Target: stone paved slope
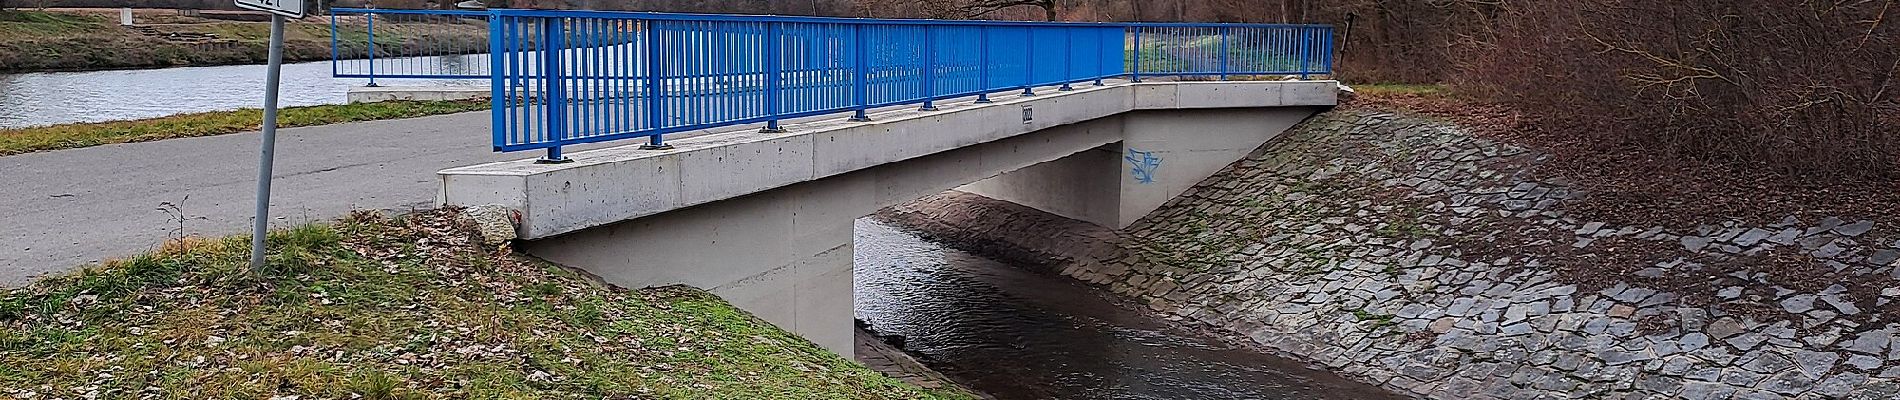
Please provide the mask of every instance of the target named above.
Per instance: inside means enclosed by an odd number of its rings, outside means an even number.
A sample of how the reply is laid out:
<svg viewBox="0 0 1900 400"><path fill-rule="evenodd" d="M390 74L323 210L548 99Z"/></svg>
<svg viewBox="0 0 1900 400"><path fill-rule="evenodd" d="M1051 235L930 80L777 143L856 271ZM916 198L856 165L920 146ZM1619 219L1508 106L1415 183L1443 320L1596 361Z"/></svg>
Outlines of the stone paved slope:
<svg viewBox="0 0 1900 400"><path fill-rule="evenodd" d="M1102 232L1056 235L1031 229L1015 244L1070 261L1063 273L1145 301L1150 307L1243 335L1265 345L1392 389L1429 398L1889 398L1900 375L1900 346L1894 345L1899 243L1871 222L1844 217L1753 226L1726 220L1693 227L1623 225L1567 218L1562 207L1580 196L1561 181L1538 180L1526 173L1542 156L1519 148L1473 137L1453 125L1378 111L1342 109L1320 115L1121 232L1106 232L1118 246L1084 246L1105 236ZM936 218L934 232L996 232L982 227L1034 219L1026 208L965 213L944 211L988 200L955 194L902 207L886 216ZM1072 238L1076 243L1049 245L1051 238Z"/></svg>

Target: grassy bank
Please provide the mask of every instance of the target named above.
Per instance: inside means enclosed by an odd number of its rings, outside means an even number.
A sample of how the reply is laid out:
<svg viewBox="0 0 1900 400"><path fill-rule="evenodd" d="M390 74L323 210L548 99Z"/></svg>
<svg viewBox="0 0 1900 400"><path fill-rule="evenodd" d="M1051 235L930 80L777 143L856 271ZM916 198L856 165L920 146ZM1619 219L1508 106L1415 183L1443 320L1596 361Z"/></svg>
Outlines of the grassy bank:
<svg viewBox="0 0 1900 400"><path fill-rule="evenodd" d="M269 31L269 23L219 20L143 11L136 18L139 29L118 26L116 13L81 10L42 11L0 10L0 72L20 72L70 70L88 70L265 63ZM486 48L486 26L475 23L417 23L378 21L376 42L378 57L419 54L424 49ZM328 18L314 17L291 21L286 27L285 60L290 61L328 60L331 56L331 36ZM344 58L363 58L368 54L366 19L360 16L339 17L338 54Z"/></svg>
<svg viewBox="0 0 1900 400"><path fill-rule="evenodd" d="M556 265L480 245L477 236L448 209L393 219L361 212L332 225L310 225L272 233L269 268L255 273L247 270L248 237L181 240L152 253L0 293L0 397L39 398L93 395L106 398L361 398L365 399L486 398L531 399L576 398L862 399L962 397L932 392L891 380L761 321L708 294L683 287L626 291L607 288Z"/></svg>
<svg viewBox="0 0 1900 400"><path fill-rule="evenodd" d="M98 123L81 123L17 129L0 129L0 156L42 151L86 147L107 144L148 141L175 138L219 135L257 130L261 126L262 112L258 109L186 114L147 119ZM487 100L466 101L403 101L283 108L279 115L279 127L300 127L362 121L416 117L482 110L488 109L490 104Z"/></svg>

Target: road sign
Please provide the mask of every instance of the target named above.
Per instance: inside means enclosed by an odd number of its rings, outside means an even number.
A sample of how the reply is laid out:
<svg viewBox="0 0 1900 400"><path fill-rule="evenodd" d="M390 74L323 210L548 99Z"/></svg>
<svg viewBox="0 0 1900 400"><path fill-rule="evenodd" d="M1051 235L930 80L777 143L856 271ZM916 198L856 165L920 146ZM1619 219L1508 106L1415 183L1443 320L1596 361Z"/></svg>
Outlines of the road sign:
<svg viewBox="0 0 1900 400"><path fill-rule="evenodd" d="M305 15L304 0L236 0L236 5L241 8L258 11L266 12L291 18L302 19Z"/></svg>

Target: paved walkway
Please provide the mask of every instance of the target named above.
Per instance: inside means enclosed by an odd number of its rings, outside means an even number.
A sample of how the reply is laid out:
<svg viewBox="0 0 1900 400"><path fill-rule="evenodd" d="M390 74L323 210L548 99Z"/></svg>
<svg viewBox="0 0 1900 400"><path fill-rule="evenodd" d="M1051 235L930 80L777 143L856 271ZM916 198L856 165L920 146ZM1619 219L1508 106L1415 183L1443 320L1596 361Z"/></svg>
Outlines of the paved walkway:
<svg viewBox="0 0 1900 400"><path fill-rule="evenodd" d="M250 133L114 145L0 157L0 214L4 215L0 236L0 287L16 287L36 276L64 271L107 258L128 256L153 248L179 233L180 220L160 209L170 202L184 211L184 233L212 236L247 233L251 225L259 133ZM486 111L411 119L280 129L273 201L273 226L283 226L338 217L354 209L405 210L432 206L438 185L434 173L440 169L483 162L534 157L539 153L493 154L488 141L489 115Z"/></svg>

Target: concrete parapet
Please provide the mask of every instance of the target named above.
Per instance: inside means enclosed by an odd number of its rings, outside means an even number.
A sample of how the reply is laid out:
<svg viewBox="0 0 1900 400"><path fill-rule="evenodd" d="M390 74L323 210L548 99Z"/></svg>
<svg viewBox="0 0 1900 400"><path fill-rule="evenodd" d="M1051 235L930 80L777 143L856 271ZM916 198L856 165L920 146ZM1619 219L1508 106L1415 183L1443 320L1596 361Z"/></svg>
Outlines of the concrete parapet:
<svg viewBox="0 0 1900 400"><path fill-rule="evenodd" d="M349 103L365 103L391 101L441 101L483 99L491 97L492 92L489 86L395 86L353 87L346 93L346 98Z"/></svg>
<svg viewBox="0 0 1900 400"><path fill-rule="evenodd" d="M728 132L672 141L673 150L655 151L626 146L568 154L576 162L565 164L540 164L523 160L449 169L440 173L444 183L440 203L461 205L502 204L523 212L522 238L537 239L632 219L979 144L1141 110L1157 110L1292 107L1298 113L1312 113L1303 107L1332 106L1334 81L1295 81L1291 82L1160 82L1088 88L981 105L947 105L939 112L903 112L878 114L876 122L854 123L834 120L795 125L789 133ZM1193 135L1198 132L1169 130L1169 134ZM1117 137L1088 148L1123 140ZM1258 122L1241 119L1232 122L1243 124ZM1236 155L1252 150L1256 142Z"/></svg>

